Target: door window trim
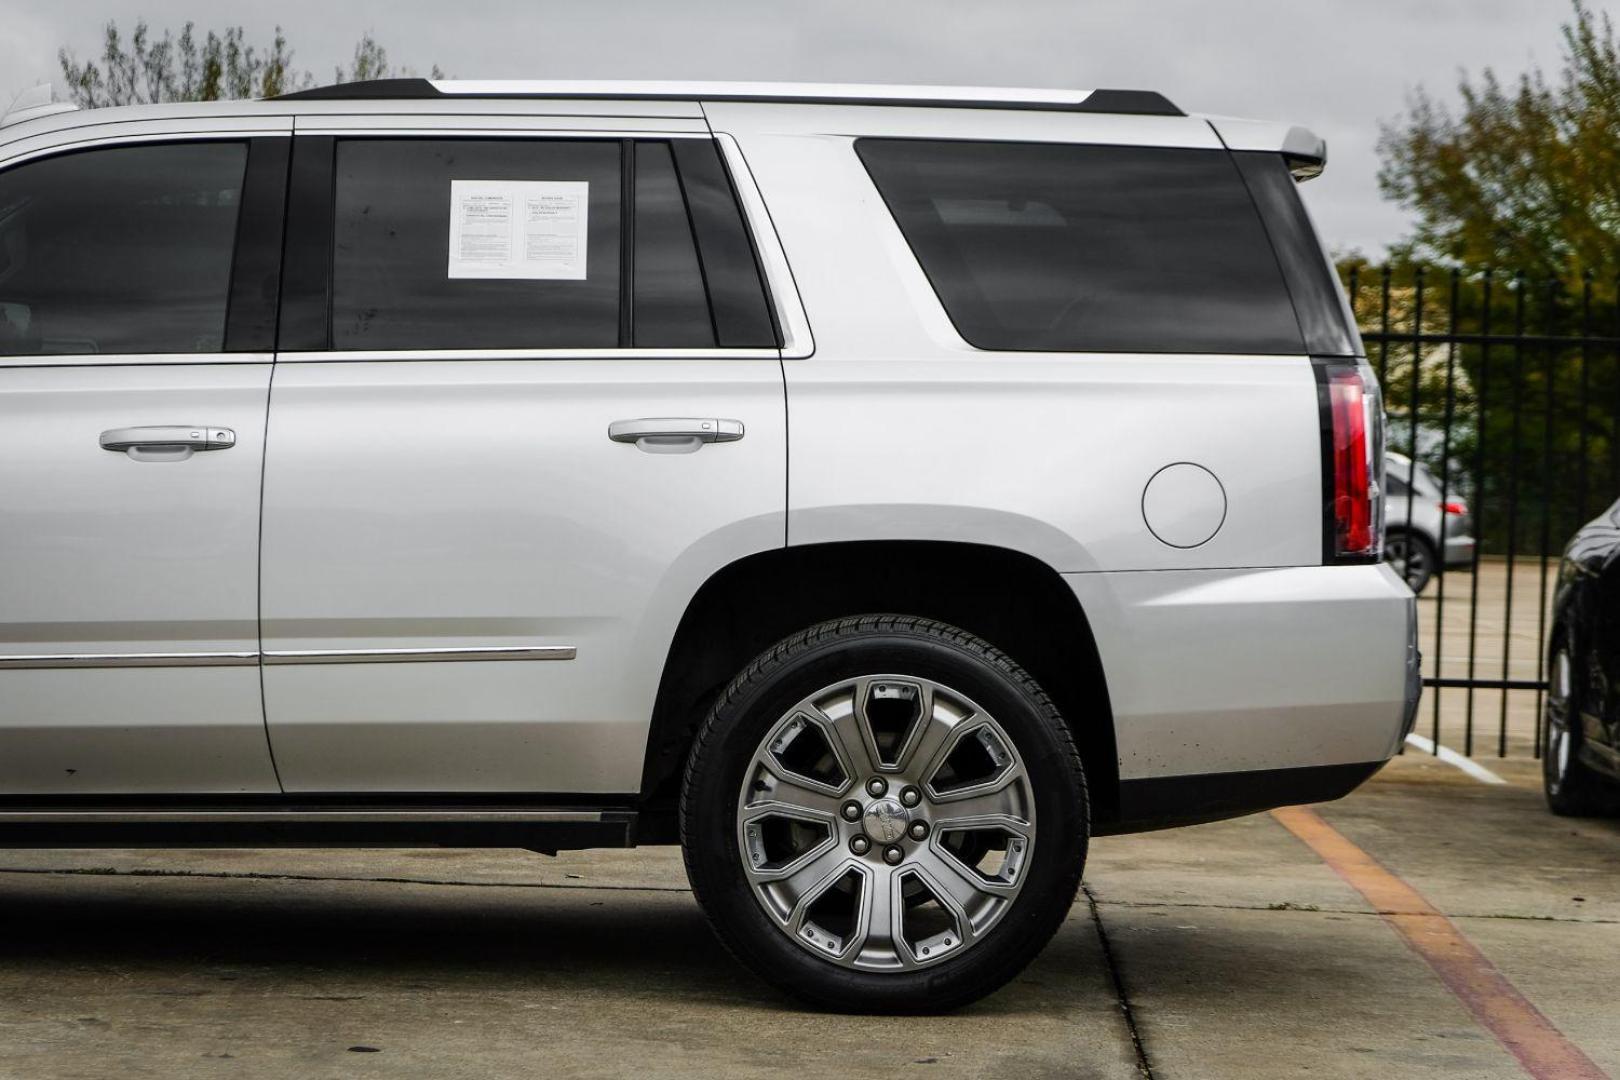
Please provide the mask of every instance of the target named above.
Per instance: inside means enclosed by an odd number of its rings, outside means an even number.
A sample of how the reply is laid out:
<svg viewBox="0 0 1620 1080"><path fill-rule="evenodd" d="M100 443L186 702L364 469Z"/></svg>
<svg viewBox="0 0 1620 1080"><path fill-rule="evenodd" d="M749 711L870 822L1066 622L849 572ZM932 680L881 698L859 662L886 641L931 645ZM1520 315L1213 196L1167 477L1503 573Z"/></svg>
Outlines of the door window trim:
<svg viewBox="0 0 1620 1080"><path fill-rule="evenodd" d="M766 285L768 297L774 307L781 346L781 359L805 359L813 355L815 349L812 331L793 273L767 205L736 139L728 133L715 133L715 138L731 177Z"/></svg>

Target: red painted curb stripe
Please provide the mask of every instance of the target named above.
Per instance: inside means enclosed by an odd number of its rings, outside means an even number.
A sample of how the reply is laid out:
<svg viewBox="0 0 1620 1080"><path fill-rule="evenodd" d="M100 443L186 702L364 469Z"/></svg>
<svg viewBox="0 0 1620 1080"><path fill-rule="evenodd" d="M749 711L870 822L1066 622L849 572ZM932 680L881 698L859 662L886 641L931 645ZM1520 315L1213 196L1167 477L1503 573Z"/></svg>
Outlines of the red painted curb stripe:
<svg viewBox="0 0 1620 1080"><path fill-rule="evenodd" d="M1306 807L1291 807L1272 811L1273 816L1364 897L1405 942L1432 967L1443 983L1519 1062L1535 1080L1608 1080L1608 1076L1565 1036L1507 980L1453 922L1414 889Z"/></svg>

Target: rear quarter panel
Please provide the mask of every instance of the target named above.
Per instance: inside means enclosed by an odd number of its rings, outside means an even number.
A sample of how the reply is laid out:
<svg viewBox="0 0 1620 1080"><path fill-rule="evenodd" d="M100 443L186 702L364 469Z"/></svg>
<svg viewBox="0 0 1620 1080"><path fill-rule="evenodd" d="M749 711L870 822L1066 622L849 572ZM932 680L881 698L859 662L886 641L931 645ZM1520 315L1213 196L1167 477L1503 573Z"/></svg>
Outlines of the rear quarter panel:
<svg viewBox="0 0 1620 1080"><path fill-rule="evenodd" d="M1413 597L1386 566L1324 567L1320 414L1313 366L1308 356L1031 353L978 351L960 337L853 149L855 137L886 134L881 110L711 107L711 124L736 137L770 209L816 336L813 356L784 362L789 403L789 544L882 539L962 541L1017 549L1062 572L1089 618L1107 678L1122 780L1382 761L1400 744ZM932 117L928 137L1015 138L1218 147L1205 123L1192 119L1003 115L963 109L951 127ZM1199 464L1217 476L1226 510L1215 536L1198 546L1174 547L1157 538L1143 516L1143 491L1157 471L1179 461ZM914 116L893 118L894 135L917 134Z"/></svg>
<svg viewBox="0 0 1620 1080"><path fill-rule="evenodd" d="M789 543L915 538L992 544L1026 552L1062 572L1289 566L1321 562L1320 441L1314 375L1306 357L1047 353L977 351L960 339L853 149L855 136L884 133L881 116L910 133L921 110L710 105L711 124L737 138L768 205L815 332L815 355L785 363L790 402ZM1190 118L1038 116L957 109L962 138L1013 137L1216 146L1207 124ZM1213 471L1224 489L1226 516L1214 538L1197 547L1174 548L1156 539L1143 519L1142 493L1155 472L1176 462L1193 462Z"/></svg>

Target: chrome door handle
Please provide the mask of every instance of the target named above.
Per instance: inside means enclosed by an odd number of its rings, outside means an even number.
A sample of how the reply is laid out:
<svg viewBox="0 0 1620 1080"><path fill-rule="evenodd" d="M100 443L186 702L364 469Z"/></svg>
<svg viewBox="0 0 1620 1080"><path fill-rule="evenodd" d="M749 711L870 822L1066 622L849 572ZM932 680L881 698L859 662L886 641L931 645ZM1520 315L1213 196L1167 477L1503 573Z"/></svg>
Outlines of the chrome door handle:
<svg viewBox="0 0 1620 1080"><path fill-rule="evenodd" d="M609 425L608 434L610 439L616 442L641 444L645 440L675 444L733 442L744 438L745 431L743 423L737 420L714 418L646 418L616 421Z"/></svg>
<svg viewBox="0 0 1620 1080"><path fill-rule="evenodd" d="M182 450L201 451L230 449L236 442L236 434L232 429L205 426L165 425L110 429L101 433L98 444L105 450L120 452L135 450Z"/></svg>

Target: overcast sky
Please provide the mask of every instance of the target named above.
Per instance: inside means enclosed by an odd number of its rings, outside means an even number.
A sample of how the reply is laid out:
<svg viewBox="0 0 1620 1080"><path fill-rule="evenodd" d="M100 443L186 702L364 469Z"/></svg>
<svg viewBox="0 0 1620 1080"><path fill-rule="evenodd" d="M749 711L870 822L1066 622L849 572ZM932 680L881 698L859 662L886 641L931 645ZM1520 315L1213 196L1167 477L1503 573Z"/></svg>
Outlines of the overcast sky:
<svg viewBox="0 0 1620 1080"><path fill-rule="evenodd" d="M64 46L84 57L98 52L102 24L111 18L126 27L143 15L155 29L196 21L200 28L242 24L254 40L268 40L275 24L283 26L299 64L325 79L368 29L388 49L391 61L425 70L433 64L460 78L625 78L835 81L1157 89L1188 111L1278 119L1305 124L1327 138L1331 150L1329 171L1304 189L1329 245L1376 253L1407 230L1404 212L1380 200L1375 182L1378 122L1400 114L1408 90L1420 83L1447 100L1454 99L1458 72L1491 66L1512 77L1532 65L1555 68L1569 0L925 0L413 0L276 0L0 0L0 98L57 76L56 50ZM1620 0L1590 0L1595 11L1620 11Z"/></svg>

